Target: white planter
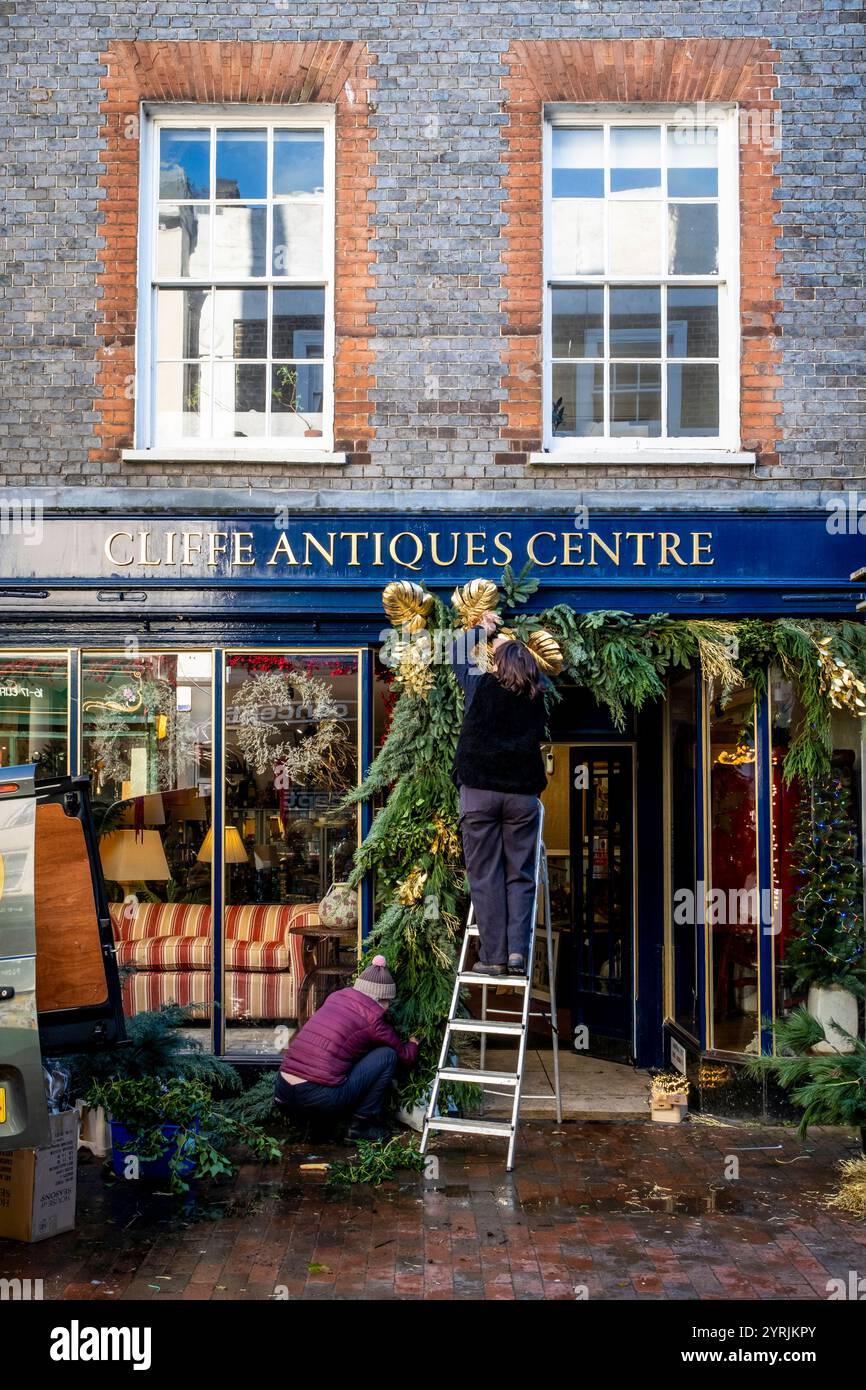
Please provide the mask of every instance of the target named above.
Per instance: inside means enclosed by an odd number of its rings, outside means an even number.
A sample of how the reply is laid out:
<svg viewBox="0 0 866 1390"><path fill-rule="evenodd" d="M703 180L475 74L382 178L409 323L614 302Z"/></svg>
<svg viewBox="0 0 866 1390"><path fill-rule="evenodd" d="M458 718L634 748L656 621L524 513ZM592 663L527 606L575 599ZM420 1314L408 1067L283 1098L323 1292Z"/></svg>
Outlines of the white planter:
<svg viewBox="0 0 866 1390"><path fill-rule="evenodd" d="M818 1053L841 1052L846 1053L854 1050L853 1044L846 1040L834 1025L838 1025L855 1038L858 1033L858 1001L855 995L839 986L813 986L809 989L807 1006L808 1012L823 1025L827 1041L816 1044L811 1051Z"/></svg>
<svg viewBox="0 0 866 1390"><path fill-rule="evenodd" d="M78 1143L78 1148L86 1148L98 1158L105 1158L112 1149L109 1122L103 1107L92 1108L79 1101L76 1106L80 1116L80 1129Z"/></svg>

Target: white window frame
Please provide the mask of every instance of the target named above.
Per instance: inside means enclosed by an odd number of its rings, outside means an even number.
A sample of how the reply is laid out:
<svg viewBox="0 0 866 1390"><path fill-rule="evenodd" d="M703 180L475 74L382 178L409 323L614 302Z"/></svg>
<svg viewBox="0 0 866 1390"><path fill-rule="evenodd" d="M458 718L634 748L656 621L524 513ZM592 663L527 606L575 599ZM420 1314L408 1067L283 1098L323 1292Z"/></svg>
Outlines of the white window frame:
<svg viewBox="0 0 866 1390"><path fill-rule="evenodd" d="M703 462L722 460L754 464L755 455L740 451L740 283L739 250L740 237L738 109L735 103L718 103L710 107L673 105L595 105L555 104L546 106L543 115L543 287L543 451L530 455L530 462L602 462L606 461ZM555 127L603 126L607 166L610 128L617 126L657 125L661 122L682 121L686 112L689 118L718 128L719 275L610 276L606 275L561 276L552 274L552 133ZM601 286L610 285L659 285L662 290L662 430L667 430L664 355L666 351L666 285L709 285L719 286L719 436L671 437L664 433L652 438L609 436L555 436L552 429L552 286ZM662 138L662 202L666 196L667 142ZM604 222L607 236L609 198L605 197Z"/></svg>
<svg viewBox="0 0 866 1390"><path fill-rule="evenodd" d="M141 149L139 191L135 411L135 448L123 452L124 459L205 460L288 460L309 455L326 462L343 462L345 456L333 454L335 325L334 314L335 222L335 108L327 104L252 106L248 104L143 104L141 108ZM287 129L322 129L324 140L323 254L321 277L265 274L259 277L240 277L246 286L287 288L293 285L323 284L325 292L322 436L316 437L227 439L179 437L176 441L156 441L155 396L156 354L156 224L159 183L159 130L163 127L258 127L272 125ZM192 277L182 282L184 287L194 288L215 283ZM271 268L270 247L272 218L268 218L266 268ZM269 169L272 143L269 137Z"/></svg>

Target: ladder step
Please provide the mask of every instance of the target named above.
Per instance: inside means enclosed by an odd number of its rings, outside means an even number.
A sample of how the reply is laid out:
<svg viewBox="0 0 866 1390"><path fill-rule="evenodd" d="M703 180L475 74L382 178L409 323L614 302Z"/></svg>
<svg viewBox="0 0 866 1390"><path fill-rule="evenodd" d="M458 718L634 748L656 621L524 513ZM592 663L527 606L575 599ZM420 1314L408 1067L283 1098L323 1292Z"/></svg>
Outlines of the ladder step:
<svg viewBox="0 0 866 1390"><path fill-rule="evenodd" d="M467 936L476 938L479 937L479 931L478 927L474 925L471 925L466 927L466 934Z"/></svg>
<svg viewBox="0 0 866 1390"><path fill-rule="evenodd" d="M518 1074L511 1072L501 1072L459 1067L445 1068L439 1072L440 1079L455 1082L465 1082L481 1085L485 1084L515 1087L518 1083Z"/></svg>
<svg viewBox="0 0 866 1390"><path fill-rule="evenodd" d="M484 975L471 971L460 973L458 977L461 985L469 985L474 984L526 990L529 980L524 976L504 976Z"/></svg>
<svg viewBox="0 0 866 1390"><path fill-rule="evenodd" d="M469 1033L479 1033L508 1036L519 1036L523 1030L522 1023L503 1022L499 1023L470 1019L450 1020L448 1026L452 1032Z"/></svg>
<svg viewBox="0 0 866 1390"><path fill-rule="evenodd" d="M433 1130L472 1134L485 1134L510 1137L513 1128L511 1122L468 1118L464 1117L433 1117L427 1121L429 1129Z"/></svg>

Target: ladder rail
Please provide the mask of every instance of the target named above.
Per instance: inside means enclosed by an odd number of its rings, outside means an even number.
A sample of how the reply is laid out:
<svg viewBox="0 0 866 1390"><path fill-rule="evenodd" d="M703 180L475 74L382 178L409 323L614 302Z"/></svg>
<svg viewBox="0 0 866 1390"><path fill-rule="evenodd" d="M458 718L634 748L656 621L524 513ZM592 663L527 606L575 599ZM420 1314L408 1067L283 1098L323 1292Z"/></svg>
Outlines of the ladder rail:
<svg viewBox="0 0 866 1390"><path fill-rule="evenodd" d="M543 803L539 799L534 864L534 909L526 957L526 977L516 978L512 987L523 990L521 1009L498 1009L489 1005L490 980L478 980L481 990L480 1019L458 1018L461 989L470 983L465 970L469 941L479 935L474 918L474 906L470 904L458 961L450 1008L444 1030L439 1062L426 1107L420 1149L421 1154L427 1153L431 1130L468 1133L487 1133L508 1136L506 1171L513 1170L521 1099L540 1098L524 1096L523 1087L530 1017L545 1017L550 1023L557 1122L561 1124L562 1110L555 977L548 863L543 837L545 812ZM476 1074L481 1082L485 1076L488 1036L516 1036L518 1040L517 1065L512 1080L501 1073L488 1073L495 1085L507 1085L512 1096L511 1121L485 1121L468 1117L443 1117L436 1114L443 1080L469 1080L474 1069L449 1065L455 1036L475 1032L479 1036L480 1068ZM547 1008L532 1009L532 982L540 916L544 923L547 960L549 1003ZM509 1017L498 1024L492 1019L496 1015ZM487 1087L489 1094L509 1094ZM508 986L508 977L503 977L503 984Z"/></svg>

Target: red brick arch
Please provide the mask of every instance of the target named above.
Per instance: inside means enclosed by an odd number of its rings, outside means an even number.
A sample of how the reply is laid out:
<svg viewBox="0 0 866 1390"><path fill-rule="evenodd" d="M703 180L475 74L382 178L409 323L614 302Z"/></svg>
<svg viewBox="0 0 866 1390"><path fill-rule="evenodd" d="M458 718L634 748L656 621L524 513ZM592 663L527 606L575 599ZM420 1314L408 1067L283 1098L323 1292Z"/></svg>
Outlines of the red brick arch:
<svg viewBox="0 0 866 1390"><path fill-rule="evenodd" d="M101 230L105 243L96 281L101 289L96 410L99 445L89 455L93 461L113 461L133 442L136 300L139 164L138 114L141 101L278 104L329 102L336 106L335 405L335 449L346 451L358 465L367 462L372 428L373 357L369 329L371 274L372 153L369 105L371 59L363 42L264 43L260 42L129 42L116 42L101 58L106 68L101 109L106 144L99 183L103 191Z"/></svg>
<svg viewBox="0 0 866 1390"><path fill-rule="evenodd" d="M766 38L737 39L557 40L513 42L507 54L508 74L504 80L506 161L505 298L506 318L502 384L507 392L503 438L508 441L507 462L514 463L541 447L543 432L542 409L543 212L542 183L543 106L545 102L680 104L737 102L750 122L765 112L770 121L779 108L774 62L780 57ZM756 451L765 465L778 463L780 360L778 314L780 307L774 193L780 181L774 170L778 154L762 141L740 141L741 244L740 249L741 391L741 447Z"/></svg>

